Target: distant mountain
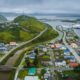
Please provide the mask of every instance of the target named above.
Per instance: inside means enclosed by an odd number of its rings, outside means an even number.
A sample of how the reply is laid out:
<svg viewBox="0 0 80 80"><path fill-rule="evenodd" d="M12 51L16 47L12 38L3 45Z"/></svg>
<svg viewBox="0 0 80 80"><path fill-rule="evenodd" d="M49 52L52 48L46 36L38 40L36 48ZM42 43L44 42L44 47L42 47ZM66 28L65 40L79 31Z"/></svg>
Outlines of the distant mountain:
<svg viewBox="0 0 80 80"><path fill-rule="evenodd" d="M1 15L0 16L0 22L6 22L7 20L7 18Z"/></svg>

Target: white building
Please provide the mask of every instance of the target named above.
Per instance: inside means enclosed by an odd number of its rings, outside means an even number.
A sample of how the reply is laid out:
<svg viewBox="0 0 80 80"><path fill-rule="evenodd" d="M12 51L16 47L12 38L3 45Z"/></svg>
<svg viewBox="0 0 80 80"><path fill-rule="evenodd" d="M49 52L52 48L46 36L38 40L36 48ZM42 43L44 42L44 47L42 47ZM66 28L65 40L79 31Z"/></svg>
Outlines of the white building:
<svg viewBox="0 0 80 80"><path fill-rule="evenodd" d="M37 77L39 76L25 76L25 79L23 80L41 80Z"/></svg>
<svg viewBox="0 0 80 80"><path fill-rule="evenodd" d="M66 66L66 61L57 61L59 62L55 62L55 66Z"/></svg>

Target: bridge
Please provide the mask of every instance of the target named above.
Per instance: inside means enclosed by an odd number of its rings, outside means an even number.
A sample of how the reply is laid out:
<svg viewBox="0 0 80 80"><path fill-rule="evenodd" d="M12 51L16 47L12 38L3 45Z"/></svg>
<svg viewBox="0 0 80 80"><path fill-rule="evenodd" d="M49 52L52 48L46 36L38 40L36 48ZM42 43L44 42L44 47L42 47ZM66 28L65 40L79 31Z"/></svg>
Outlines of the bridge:
<svg viewBox="0 0 80 80"><path fill-rule="evenodd" d="M0 65L0 71L10 71L17 68L17 67L10 66Z"/></svg>

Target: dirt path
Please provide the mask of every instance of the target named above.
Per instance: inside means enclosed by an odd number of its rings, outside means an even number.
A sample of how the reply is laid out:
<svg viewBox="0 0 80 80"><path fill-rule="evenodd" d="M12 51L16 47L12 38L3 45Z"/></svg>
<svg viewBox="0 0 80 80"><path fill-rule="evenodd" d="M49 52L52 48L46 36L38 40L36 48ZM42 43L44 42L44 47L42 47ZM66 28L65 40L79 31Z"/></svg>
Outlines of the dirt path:
<svg viewBox="0 0 80 80"><path fill-rule="evenodd" d="M19 50L11 57L9 58L5 64L5 66L13 66L16 61L19 57L21 53L25 50L29 48L30 47L26 47L26 48Z"/></svg>

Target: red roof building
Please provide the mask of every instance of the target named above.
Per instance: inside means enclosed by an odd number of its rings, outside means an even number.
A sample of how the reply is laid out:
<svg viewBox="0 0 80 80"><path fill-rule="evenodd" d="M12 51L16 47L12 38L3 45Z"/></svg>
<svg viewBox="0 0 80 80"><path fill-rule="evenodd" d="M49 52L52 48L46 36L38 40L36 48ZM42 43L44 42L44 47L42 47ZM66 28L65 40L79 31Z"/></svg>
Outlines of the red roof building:
<svg viewBox="0 0 80 80"><path fill-rule="evenodd" d="M69 66L71 66L75 67L79 65L78 63L69 63Z"/></svg>
<svg viewBox="0 0 80 80"><path fill-rule="evenodd" d="M52 44L51 47L52 48L56 47Z"/></svg>
<svg viewBox="0 0 80 80"><path fill-rule="evenodd" d="M16 45L16 42L10 42L10 45Z"/></svg>
<svg viewBox="0 0 80 80"><path fill-rule="evenodd" d="M58 44L60 43L54 45L57 47L63 46L61 45L63 44Z"/></svg>

